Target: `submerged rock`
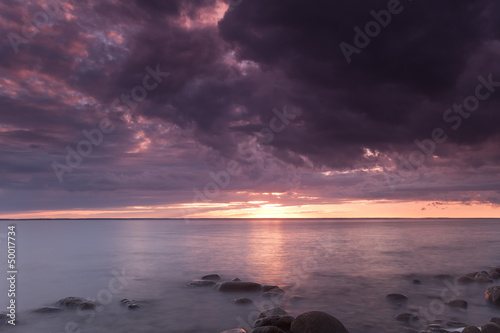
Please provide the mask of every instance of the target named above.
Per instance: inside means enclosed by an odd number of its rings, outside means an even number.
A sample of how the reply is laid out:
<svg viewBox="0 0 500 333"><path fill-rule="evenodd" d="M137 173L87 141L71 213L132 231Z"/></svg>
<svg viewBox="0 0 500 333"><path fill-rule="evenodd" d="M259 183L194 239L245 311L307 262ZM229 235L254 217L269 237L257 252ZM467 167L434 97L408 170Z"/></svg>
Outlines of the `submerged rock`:
<svg viewBox="0 0 500 333"><path fill-rule="evenodd" d="M257 283L251 282L234 281L231 281L227 282L218 283L215 287L220 291L223 292L252 292L261 291L262 289L261 285Z"/></svg>
<svg viewBox="0 0 500 333"><path fill-rule="evenodd" d="M500 327L498 324L491 322L488 323L481 327L481 332L484 333L500 333Z"/></svg>
<svg viewBox="0 0 500 333"><path fill-rule="evenodd" d="M221 280L221 278L219 274L208 274L210 275L206 275L201 278L201 280L205 280L216 281Z"/></svg>
<svg viewBox="0 0 500 333"><path fill-rule="evenodd" d="M496 324L500 325L500 317L494 317L490 319L490 322L496 323Z"/></svg>
<svg viewBox="0 0 500 333"><path fill-rule="evenodd" d="M468 303L464 300L458 299L454 300L452 300L446 303L449 306L455 308L460 308L465 309L468 307Z"/></svg>
<svg viewBox="0 0 500 333"><path fill-rule="evenodd" d="M254 302L250 299L246 298L235 298L237 299L232 299L231 301L236 304L243 305L251 304Z"/></svg>
<svg viewBox="0 0 500 333"><path fill-rule="evenodd" d="M274 326L279 328L285 331L289 331L292 323L294 319L292 316L285 315L281 316L277 315L272 315L274 316L269 316L256 320L254 324L254 328L258 327L269 326Z"/></svg>
<svg viewBox="0 0 500 333"><path fill-rule="evenodd" d="M243 329L239 328L235 328L235 329L226 330L220 333L245 333L247 332Z"/></svg>
<svg viewBox="0 0 500 333"><path fill-rule="evenodd" d="M481 272L477 274L476 275L474 278L475 281L485 283L490 283L494 281L490 278L488 273L484 272Z"/></svg>
<svg viewBox="0 0 500 333"><path fill-rule="evenodd" d="M259 318L259 319L262 318L269 316L277 315L279 316L284 315L288 315L288 314L283 308L279 307L275 307L264 311L260 313Z"/></svg>
<svg viewBox="0 0 500 333"><path fill-rule="evenodd" d="M189 287L208 287L213 286L217 283L215 281L211 280L203 280L199 279L201 280L194 280L189 283L188 284Z"/></svg>
<svg viewBox="0 0 500 333"><path fill-rule="evenodd" d="M475 282L474 278L472 277L468 277L470 276L462 275L464 276L460 276L457 280L457 282L458 282L462 284L467 284Z"/></svg>
<svg viewBox="0 0 500 333"><path fill-rule="evenodd" d="M493 286L495 287L490 287L486 290L485 295L486 300L487 300L492 303L500 306L500 286Z"/></svg>
<svg viewBox="0 0 500 333"><path fill-rule="evenodd" d="M278 289L280 288L276 285L263 285L262 287L262 291L265 292L267 292L273 289L278 288Z"/></svg>
<svg viewBox="0 0 500 333"><path fill-rule="evenodd" d="M44 307L33 310L33 312L40 313L53 313L63 311L64 309L60 307L51 306L48 306Z"/></svg>
<svg viewBox="0 0 500 333"><path fill-rule="evenodd" d="M338 319L326 313L319 311L310 311L300 315L292 322L291 327L291 333L348 333L347 329L344 326Z"/></svg>
<svg viewBox="0 0 500 333"><path fill-rule="evenodd" d="M404 313L396 315L395 319L399 321L406 322L412 322L420 320L418 319L420 318L416 315L412 313Z"/></svg>
<svg viewBox="0 0 500 333"><path fill-rule="evenodd" d="M237 277L234 278L230 281L236 282L235 281L237 282L242 280Z"/></svg>
<svg viewBox="0 0 500 333"><path fill-rule="evenodd" d="M396 301L404 301L408 300L408 297L402 294L393 293L391 294L386 295L386 299Z"/></svg>
<svg viewBox="0 0 500 333"><path fill-rule="evenodd" d="M97 307L97 303L96 302L85 299L78 297L69 297L62 299L57 302L57 305L69 308L72 308L77 307L83 310L95 309Z"/></svg>
<svg viewBox="0 0 500 333"><path fill-rule="evenodd" d="M469 327L465 327L465 329L461 332L464 333L481 333L481 330L474 326L467 326Z"/></svg>

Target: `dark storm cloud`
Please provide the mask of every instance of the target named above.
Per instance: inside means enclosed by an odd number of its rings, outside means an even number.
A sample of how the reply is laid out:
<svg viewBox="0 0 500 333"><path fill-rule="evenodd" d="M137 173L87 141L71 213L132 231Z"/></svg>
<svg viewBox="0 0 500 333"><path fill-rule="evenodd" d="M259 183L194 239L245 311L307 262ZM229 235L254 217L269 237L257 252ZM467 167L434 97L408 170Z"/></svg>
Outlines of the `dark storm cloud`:
<svg viewBox="0 0 500 333"><path fill-rule="evenodd" d="M44 8L45 2L23 4L12 0L1 5L2 38L0 42L0 100L2 107L0 115L0 188L18 193L29 190L47 194L46 209L130 205L137 201L154 203L191 201L190 191L209 182L208 171L221 171L229 160L238 161L243 171L226 190L267 191L303 191L320 195L327 201L342 198L424 200L459 200L476 191L483 201L498 203L499 161L500 90L492 95L454 131L442 118L445 111L475 92L479 75L500 83L499 5L493 1L444 0L439 2L401 1L389 24L348 62L339 45L343 42L355 45L355 27L365 30L365 24L396 1L361 1L245 0L232 10L217 16L219 3L215 0L167 1L61 1L61 10L15 53L7 36L10 31L22 35L23 19ZM80 166L67 175L60 185L50 166L53 161L64 163L67 145L74 148L84 137L81 130L93 130L107 116L116 127ZM406 156L418 148L413 141L428 139L436 127L443 128L448 138L409 175L392 191L381 171L397 168L397 156ZM148 66L171 74L140 103L125 113L130 117L124 121L111 107L112 102L142 83ZM286 107L297 116L249 159L238 150L253 143L276 116L272 110ZM109 199L104 193L121 191L120 200ZM63 198L65 193L73 193L80 203ZM139 190L142 200L125 195ZM33 209L44 205L33 197ZM94 191L96 196L84 194Z"/></svg>

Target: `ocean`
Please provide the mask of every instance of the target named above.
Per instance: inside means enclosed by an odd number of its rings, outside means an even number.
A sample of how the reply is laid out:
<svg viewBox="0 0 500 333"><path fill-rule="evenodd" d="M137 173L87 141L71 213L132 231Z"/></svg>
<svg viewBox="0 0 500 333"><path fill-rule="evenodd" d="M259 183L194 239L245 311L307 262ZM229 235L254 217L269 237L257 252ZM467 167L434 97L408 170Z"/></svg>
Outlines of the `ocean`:
<svg viewBox="0 0 500 333"><path fill-rule="evenodd" d="M499 279L493 283L475 283L464 286L456 283L454 276L500 266L500 220L496 219L283 219L211 220L62 220L0 221L0 268L8 278L6 233L9 225L16 225L16 326L4 325L0 329L8 332L45 333L82 332L175 333L179 332L216 333L236 327L248 328L261 310L274 306L281 306L292 316L311 310L324 311L338 318L351 333L401 332L405 324L394 319L397 314L411 312L419 315L420 321L411 325L424 325L435 320L454 320L480 326L499 314L499 310L486 303L483 293L489 285L500 285ZM281 300L263 299L259 293L224 293L209 287L188 287L189 282L211 273L218 273L225 281L233 278L284 287L287 297ZM73 310L51 313L37 313L32 310L51 305L68 295L98 300L98 309L87 311ZM9 304L8 280L0 283L0 312L6 312ZM467 310L450 308L445 302L454 298L467 300ZM389 302L385 296L390 293L401 293L408 296L408 301L400 303ZM124 298L134 299L141 307L131 310L119 301ZM239 297L249 297L255 304L237 305L230 300ZM449 274L453 276L437 278L437 274Z"/></svg>

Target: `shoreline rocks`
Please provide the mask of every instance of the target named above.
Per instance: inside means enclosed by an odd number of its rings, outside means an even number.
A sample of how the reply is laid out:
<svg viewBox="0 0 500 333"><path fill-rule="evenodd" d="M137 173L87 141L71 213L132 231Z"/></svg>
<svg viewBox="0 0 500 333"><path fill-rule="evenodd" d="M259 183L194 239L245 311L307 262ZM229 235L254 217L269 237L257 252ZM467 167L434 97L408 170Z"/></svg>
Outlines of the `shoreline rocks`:
<svg viewBox="0 0 500 333"><path fill-rule="evenodd" d="M500 306L500 286L492 286L494 287L490 287L486 290L485 295L486 300L495 305Z"/></svg>
<svg viewBox="0 0 500 333"><path fill-rule="evenodd" d="M342 323L336 318L326 313L319 311L311 311L302 314L293 320L290 331L292 333L349 333Z"/></svg>
<svg viewBox="0 0 500 333"><path fill-rule="evenodd" d="M255 292L262 291L262 288L260 284L254 282L232 281L227 281L229 282L224 282L218 283L214 286L216 289L222 292Z"/></svg>

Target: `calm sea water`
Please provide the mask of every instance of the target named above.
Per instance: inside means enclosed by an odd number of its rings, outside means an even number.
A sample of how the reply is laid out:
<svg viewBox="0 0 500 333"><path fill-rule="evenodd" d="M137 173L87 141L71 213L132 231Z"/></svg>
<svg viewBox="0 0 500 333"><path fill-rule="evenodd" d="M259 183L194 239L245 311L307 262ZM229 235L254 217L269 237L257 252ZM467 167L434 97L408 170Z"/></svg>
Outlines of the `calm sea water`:
<svg viewBox="0 0 500 333"><path fill-rule="evenodd" d="M1 271L7 271L6 235L8 225L15 224L17 228L18 279L17 283L18 325L0 328L6 331L59 333L67 331L96 333L107 332L185 332L216 333L230 328L241 327L254 318L261 308L270 305L270 301L264 302L259 295L225 294L210 288L188 288L186 283L209 273L218 273L225 279L239 278L264 284L288 285L288 295L301 295L303 299L297 302L284 301L281 305L293 316L311 310L325 311L340 319L351 333L372 332L400 332L400 324L393 319L396 314L410 311L428 313L429 319L454 319L477 325L483 324L500 312L484 302L484 292L488 284L468 286L464 289L453 290L453 280L437 280L435 274L462 274L500 265L500 220L193 220L188 223L182 220L89 220L85 221L0 221ZM33 309L49 305L69 295L99 299L103 305L91 313L78 313L74 310L51 314L32 313ZM467 311L448 309L439 299L443 293L449 297L463 298L470 303ZM407 304L399 305L386 302L385 294L399 292L410 296ZM141 309L129 310L120 303L121 298L131 298L143 301ZM4 312L8 302L6 281L0 283L0 305ZM229 300L239 296L253 298L257 305L239 306ZM411 283L416 277L422 281L421 286Z"/></svg>

